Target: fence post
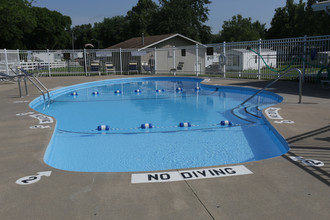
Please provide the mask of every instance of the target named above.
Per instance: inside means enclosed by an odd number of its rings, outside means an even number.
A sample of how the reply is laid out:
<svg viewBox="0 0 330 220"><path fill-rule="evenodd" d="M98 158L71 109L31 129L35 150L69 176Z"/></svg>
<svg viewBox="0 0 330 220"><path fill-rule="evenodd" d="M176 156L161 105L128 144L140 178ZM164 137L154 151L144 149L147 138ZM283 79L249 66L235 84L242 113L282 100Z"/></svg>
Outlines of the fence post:
<svg viewBox="0 0 330 220"><path fill-rule="evenodd" d="M18 62L18 66L20 66L20 53L18 48L17 50L17 54Z"/></svg>
<svg viewBox="0 0 330 220"><path fill-rule="evenodd" d="M224 65L223 63L224 78L226 78L226 60L227 62L226 53L226 41L224 41L223 44L223 61Z"/></svg>
<svg viewBox="0 0 330 220"><path fill-rule="evenodd" d="M84 65L85 63L84 68L85 66L84 70L87 77L87 55L86 48L84 48Z"/></svg>
<svg viewBox="0 0 330 220"><path fill-rule="evenodd" d="M120 72L122 76L122 49L121 48L119 49L120 55Z"/></svg>
<svg viewBox="0 0 330 220"><path fill-rule="evenodd" d="M258 44L258 51L259 55L258 58L258 80L262 79L261 78L261 74L260 76L261 72L260 69L261 71L261 57L260 59L261 51L261 39L259 39Z"/></svg>
<svg viewBox="0 0 330 220"><path fill-rule="evenodd" d="M198 77L199 74L198 69L198 61L199 63L198 54L198 44L196 44L196 76Z"/></svg>
<svg viewBox="0 0 330 220"><path fill-rule="evenodd" d="M50 58L49 49L47 49L47 53L48 63L48 69L49 77L51 77L50 64Z"/></svg>
<svg viewBox="0 0 330 220"><path fill-rule="evenodd" d="M154 63L155 61L154 66L154 73L157 74L157 50L155 46L154 51Z"/></svg>
<svg viewBox="0 0 330 220"><path fill-rule="evenodd" d="M9 75L9 70L8 63L8 59L6 47L4 50L5 56L6 70L6 74Z"/></svg>
<svg viewBox="0 0 330 220"><path fill-rule="evenodd" d="M175 50L175 46L172 47L173 59L173 69L176 69L176 64L175 66L176 61ZM176 75L176 71L174 71L174 75Z"/></svg>
<svg viewBox="0 0 330 220"><path fill-rule="evenodd" d="M304 55L303 53L303 71L302 76L303 74L302 78L302 82L306 81L305 80L305 76L306 64L306 59L307 43L307 37L305 34L304 38L304 42L303 51Z"/></svg>

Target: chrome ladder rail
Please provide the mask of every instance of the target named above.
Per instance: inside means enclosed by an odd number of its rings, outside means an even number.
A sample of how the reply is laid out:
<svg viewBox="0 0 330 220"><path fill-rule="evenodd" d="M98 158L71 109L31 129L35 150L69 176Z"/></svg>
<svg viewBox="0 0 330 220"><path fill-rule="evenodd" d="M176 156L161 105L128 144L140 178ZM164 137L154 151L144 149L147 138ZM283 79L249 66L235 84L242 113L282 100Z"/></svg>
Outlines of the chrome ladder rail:
<svg viewBox="0 0 330 220"><path fill-rule="evenodd" d="M294 70L298 71L299 75L299 99L298 103L301 104L302 96L302 71L297 68L292 68L286 71L276 79L271 82L251 96L240 104L237 107L242 106L263 91L268 88L279 80L286 75L291 71Z"/></svg>
<svg viewBox="0 0 330 220"><path fill-rule="evenodd" d="M49 91L44 84L41 83L40 80L38 80L35 76L24 69L22 68L17 68L22 71L27 79L42 93L44 101L46 102L45 93L47 93L48 102L50 103L51 101Z"/></svg>

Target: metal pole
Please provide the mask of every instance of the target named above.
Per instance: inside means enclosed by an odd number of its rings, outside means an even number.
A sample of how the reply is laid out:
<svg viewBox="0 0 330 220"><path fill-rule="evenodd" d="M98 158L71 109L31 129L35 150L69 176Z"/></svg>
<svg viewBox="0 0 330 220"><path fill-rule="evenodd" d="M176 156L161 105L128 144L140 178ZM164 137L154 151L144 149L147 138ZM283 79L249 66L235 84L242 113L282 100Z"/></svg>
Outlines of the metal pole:
<svg viewBox="0 0 330 220"><path fill-rule="evenodd" d="M154 66L154 71L156 75L157 73L157 50L155 46L154 51L155 49L154 54L154 63L155 61Z"/></svg>
<svg viewBox="0 0 330 220"><path fill-rule="evenodd" d="M299 69L295 69L299 72L299 102L297 103L301 104L302 100L302 81L303 79L301 71Z"/></svg>
<svg viewBox="0 0 330 220"><path fill-rule="evenodd" d="M72 30L72 49L74 52L74 32Z"/></svg>
<svg viewBox="0 0 330 220"><path fill-rule="evenodd" d="M196 44L196 74L197 78L199 74L198 67L198 61L199 63L198 54L198 44Z"/></svg>
<svg viewBox="0 0 330 220"><path fill-rule="evenodd" d="M51 77L50 63L50 58L49 49L47 49L47 53L48 63L48 69L49 77Z"/></svg>
<svg viewBox="0 0 330 220"><path fill-rule="evenodd" d="M21 99L22 95L20 82L20 77L18 77L18 81L16 82L18 82L19 96Z"/></svg>
<svg viewBox="0 0 330 220"><path fill-rule="evenodd" d="M120 70L121 76L123 72L122 69L122 49L121 48L119 49L120 55Z"/></svg>
<svg viewBox="0 0 330 220"><path fill-rule="evenodd" d="M8 50L4 49L5 56L6 70L6 74L9 75L8 61L7 52L7 51Z"/></svg>
<svg viewBox="0 0 330 220"><path fill-rule="evenodd" d="M20 54L19 49L17 49L17 52L18 64L20 67L20 57L19 52Z"/></svg>
<svg viewBox="0 0 330 220"><path fill-rule="evenodd" d="M259 55L258 57L258 80L262 79L261 78L260 73L260 69L261 59ZM261 55L261 39L259 39L258 44L258 52L260 56Z"/></svg>
<svg viewBox="0 0 330 220"><path fill-rule="evenodd" d="M26 76L24 76L24 82L25 88L26 96L28 96L28 90L26 80Z"/></svg>
<svg viewBox="0 0 330 220"><path fill-rule="evenodd" d="M302 81L304 82L305 77L306 63L306 58L307 42L307 37L305 34L304 39L304 44L303 51L304 49L303 54L304 52L303 57L303 70L302 75L303 73Z"/></svg>
<svg viewBox="0 0 330 220"><path fill-rule="evenodd" d="M223 45L223 52L224 58L223 62L224 62L223 68L224 74L224 78L226 78L226 43L224 40Z"/></svg>
<svg viewBox="0 0 330 220"><path fill-rule="evenodd" d="M175 50L175 46L172 47L173 53L173 69L176 69L176 64L175 66L176 61ZM174 75L176 75L176 71L174 71Z"/></svg>
<svg viewBox="0 0 330 220"><path fill-rule="evenodd" d="M87 77L87 59L86 61L87 57L86 59L87 53L86 52L86 48L84 48L84 65L85 63L84 68L85 66L84 70Z"/></svg>

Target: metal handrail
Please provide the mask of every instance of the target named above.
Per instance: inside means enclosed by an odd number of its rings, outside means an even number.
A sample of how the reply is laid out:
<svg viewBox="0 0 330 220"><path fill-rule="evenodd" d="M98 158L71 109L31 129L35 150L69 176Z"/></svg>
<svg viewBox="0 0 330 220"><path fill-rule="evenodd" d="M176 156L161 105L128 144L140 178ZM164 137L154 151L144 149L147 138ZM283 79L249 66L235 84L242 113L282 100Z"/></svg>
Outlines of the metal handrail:
<svg viewBox="0 0 330 220"><path fill-rule="evenodd" d="M45 85L40 82L40 80L38 80L35 76L24 69L22 68L17 68L20 70L24 73L26 78L29 79L29 80L42 94L45 102L46 98L45 100L45 93L46 92L47 93L48 101L49 102L51 101L49 92ZM36 83L32 80L34 80L38 83ZM42 88L39 87L41 86ZM44 89L45 91L44 93Z"/></svg>
<svg viewBox="0 0 330 220"><path fill-rule="evenodd" d="M276 79L274 80L270 83L265 86L265 87L261 89L257 92L241 103L239 106L242 106L253 98L257 95L262 92L266 89L268 88L279 80L291 71L294 70L298 71L299 75L299 99L298 103L301 104L302 96L302 71L297 68L292 68L286 71Z"/></svg>

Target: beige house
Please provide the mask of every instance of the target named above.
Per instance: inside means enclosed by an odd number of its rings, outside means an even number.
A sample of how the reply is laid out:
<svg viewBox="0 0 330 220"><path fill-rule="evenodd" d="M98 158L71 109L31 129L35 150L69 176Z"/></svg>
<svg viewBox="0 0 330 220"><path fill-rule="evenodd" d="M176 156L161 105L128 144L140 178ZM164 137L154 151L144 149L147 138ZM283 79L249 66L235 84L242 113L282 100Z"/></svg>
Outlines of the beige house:
<svg viewBox="0 0 330 220"><path fill-rule="evenodd" d="M133 72L144 73L149 72L164 73L173 72L178 73L182 72L187 73L196 73L196 71L201 71L201 64L204 60L205 55L204 51L195 49L202 44L180 34L164 34L166 35L161 35L141 37L135 37L105 49L116 50L121 52L112 52L113 60L115 66L119 67L121 62L121 67L123 72ZM121 59L115 58L121 55ZM195 55L197 51L198 56Z"/></svg>

